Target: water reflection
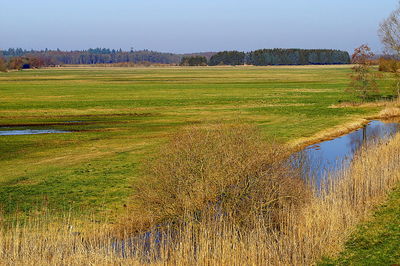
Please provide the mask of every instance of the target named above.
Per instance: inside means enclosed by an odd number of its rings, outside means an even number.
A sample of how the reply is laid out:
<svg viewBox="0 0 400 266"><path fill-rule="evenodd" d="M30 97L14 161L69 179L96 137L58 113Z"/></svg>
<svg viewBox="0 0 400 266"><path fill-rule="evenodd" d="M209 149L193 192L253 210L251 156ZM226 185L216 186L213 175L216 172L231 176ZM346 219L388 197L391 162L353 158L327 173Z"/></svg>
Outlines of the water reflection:
<svg viewBox="0 0 400 266"><path fill-rule="evenodd" d="M364 127L358 130L332 140L322 142L318 144L308 146L302 151L293 156L294 160L297 164L300 163L303 170L303 175L309 179L311 179L316 183L317 187L325 177L328 171L334 172L342 168L348 167L354 155L361 147L363 145L370 142L383 141L388 140L400 131L400 120L394 121L372 121Z"/></svg>

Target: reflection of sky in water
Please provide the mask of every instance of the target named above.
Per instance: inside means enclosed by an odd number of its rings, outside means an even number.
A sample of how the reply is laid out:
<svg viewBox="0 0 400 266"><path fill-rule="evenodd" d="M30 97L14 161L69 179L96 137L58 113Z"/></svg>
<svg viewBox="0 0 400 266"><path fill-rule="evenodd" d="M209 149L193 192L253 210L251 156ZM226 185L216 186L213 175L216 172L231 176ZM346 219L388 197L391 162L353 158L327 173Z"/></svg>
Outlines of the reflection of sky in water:
<svg viewBox="0 0 400 266"><path fill-rule="evenodd" d="M373 141L386 139L392 137L396 132L400 131L400 123L386 123L379 121L373 121L363 128L338 138L307 147L305 150L299 153L306 162L305 164L307 169L303 170L307 176L311 174L317 179L317 187L327 170L338 170L339 168L348 166L356 151L360 148L363 143Z"/></svg>
<svg viewBox="0 0 400 266"><path fill-rule="evenodd" d="M26 129L22 130L0 130L0 136L13 135L29 135L42 134L46 134L63 133L67 133L70 131L56 130L37 130Z"/></svg>

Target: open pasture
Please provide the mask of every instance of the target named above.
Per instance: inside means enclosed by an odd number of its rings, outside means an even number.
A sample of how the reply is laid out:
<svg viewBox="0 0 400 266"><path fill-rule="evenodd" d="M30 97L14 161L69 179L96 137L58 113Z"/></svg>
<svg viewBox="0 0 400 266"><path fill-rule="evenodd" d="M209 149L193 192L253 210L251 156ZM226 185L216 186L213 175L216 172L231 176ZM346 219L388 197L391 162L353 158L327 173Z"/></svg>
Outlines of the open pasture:
<svg viewBox="0 0 400 266"><path fill-rule="evenodd" d="M74 67L44 69L4 73L0 73L0 127L16 128L68 130L72 133L34 135L0 136L0 208L7 214L30 211L43 205L56 210L74 209L100 213L108 215L122 209L131 192L131 184L135 178L140 178L139 166L141 158L152 152L173 132L186 125L203 123L208 126L218 122L231 123L245 122L257 124L265 135L286 142L302 137L310 137L320 131L376 113L380 107L356 107L330 108L337 103L356 100L344 91L349 82L350 66L325 66L283 67L216 67L120 68Z"/></svg>

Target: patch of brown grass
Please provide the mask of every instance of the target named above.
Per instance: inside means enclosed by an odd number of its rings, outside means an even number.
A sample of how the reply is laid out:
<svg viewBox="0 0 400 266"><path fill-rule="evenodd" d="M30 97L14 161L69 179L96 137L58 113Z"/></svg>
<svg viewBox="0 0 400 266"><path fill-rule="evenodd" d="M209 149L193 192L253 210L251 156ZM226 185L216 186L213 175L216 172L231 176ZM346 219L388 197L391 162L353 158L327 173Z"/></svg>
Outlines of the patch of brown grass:
<svg viewBox="0 0 400 266"><path fill-rule="evenodd" d="M386 108L380 112L378 116L385 119L396 117L400 117L400 108L398 107L388 107Z"/></svg>
<svg viewBox="0 0 400 266"><path fill-rule="evenodd" d="M112 250L113 244L113 237L106 232L109 232L106 224L101 224L87 223L84 228L67 216L58 218L46 214L38 217L21 220L11 225L5 225L0 223L0 265L72 265L141 265L140 261L136 258L124 258Z"/></svg>
<svg viewBox="0 0 400 266"><path fill-rule="evenodd" d="M395 99L396 100L383 100L371 102L342 102L342 103L329 106L329 108L366 108L383 107L387 108L399 106L400 102L399 101Z"/></svg>

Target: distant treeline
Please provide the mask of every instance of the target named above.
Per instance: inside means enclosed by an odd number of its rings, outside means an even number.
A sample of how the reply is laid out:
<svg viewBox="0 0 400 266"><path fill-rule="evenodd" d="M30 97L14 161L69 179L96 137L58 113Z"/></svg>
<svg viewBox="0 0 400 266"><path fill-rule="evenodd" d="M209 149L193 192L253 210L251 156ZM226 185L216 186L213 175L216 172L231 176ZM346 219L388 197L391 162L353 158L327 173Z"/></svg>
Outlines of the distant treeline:
<svg viewBox="0 0 400 266"><path fill-rule="evenodd" d="M275 65L308 65L331 64L350 64L350 57L348 52L338 50L316 49L311 50L299 49L261 49L263 50L258 50L247 53L235 51L226 51L217 53L210 58L208 64L212 66L219 65L245 65L243 64L260 66Z"/></svg>
<svg viewBox="0 0 400 266"><path fill-rule="evenodd" d="M268 49L258 50L247 53L236 51L226 51L215 53L211 52L207 53L183 54L164 53L146 50L136 51L126 51L102 48L98 48L78 51L44 50L26 50L19 48L15 49L11 48L0 52L0 69L12 69L35 68L46 66L50 66L68 64L104 64L127 63L141 63L145 62L159 64L178 64L191 66L212 65L210 66L221 65L295 65L320 64L350 64L350 57L347 52L336 50L313 50L291 49Z"/></svg>
<svg viewBox="0 0 400 266"><path fill-rule="evenodd" d="M11 48L0 52L0 58L3 57L2 61L4 61L8 69L12 69L35 68L39 67L69 64L104 64L127 63L139 63L172 64L176 65L180 63L182 58L186 56L204 56L208 60L214 53L197 53L184 55L184 54L165 53L146 50L136 51L126 51L111 49L100 48L77 51L47 50L26 50L19 48L15 49Z"/></svg>
<svg viewBox="0 0 400 266"><path fill-rule="evenodd" d="M261 50L257 50L249 53L247 59L247 63L253 65L308 65L331 64L350 64L350 57L348 52L344 51L337 50L317 49L308 50L300 49L265 49Z"/></svg>
<svg viewBox="0 0 400 266"><path fill-rule="evenodd" d="M218 65L244 65L245 63L246 53L242 52L234 51L223 51L225 52L220 52L212 56L209 61L209 65L213 66Z"/></svg>
<svg viewBox="0 0 400 266"><path fill-rule="evenodd" d="M145 50L139 51L127 51L99 48L91 49L80 51L74 51L46 50L39 51L18 49L9 49L2 52L3 56L7 58L18 57L34 57L45 58L55 64L96 64L130 62L136 63L137 62L147 62L169 64L179 63L182 57L181 55L169 53L164 53Z"/></svg>
<svg viewBox="0 0 400 266"><path fill-rule="evenodd" d="M186 56L182 58L180 65L183 66L207 66L207 58L204 56Z"/></svg>

